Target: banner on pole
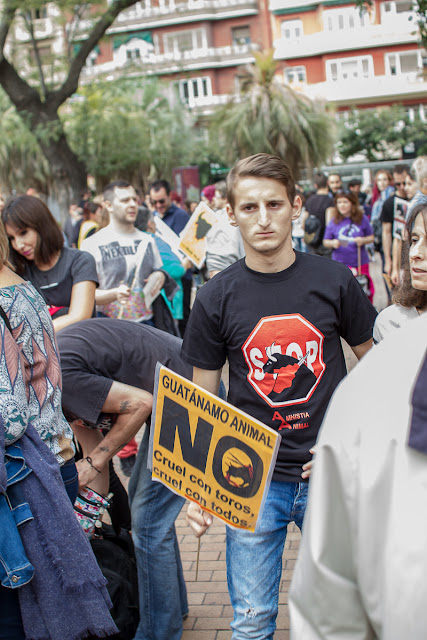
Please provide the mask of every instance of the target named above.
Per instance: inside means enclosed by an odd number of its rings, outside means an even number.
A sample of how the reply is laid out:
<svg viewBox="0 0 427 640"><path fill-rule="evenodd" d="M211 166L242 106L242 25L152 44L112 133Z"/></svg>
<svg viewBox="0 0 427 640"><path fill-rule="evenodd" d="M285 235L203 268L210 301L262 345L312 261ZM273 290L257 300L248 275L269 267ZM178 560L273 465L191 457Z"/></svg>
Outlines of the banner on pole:
<svg viewBox="0 0 427 640"><path fill-rule="evenodd" d="M154 392L154 405L151 425L149 462L153 480L159 481L176 493L199 504L202 509L218 517L232 527L254 531L262 510L273 472L281 437L277 432L226 402L158 363Z"/></svg>

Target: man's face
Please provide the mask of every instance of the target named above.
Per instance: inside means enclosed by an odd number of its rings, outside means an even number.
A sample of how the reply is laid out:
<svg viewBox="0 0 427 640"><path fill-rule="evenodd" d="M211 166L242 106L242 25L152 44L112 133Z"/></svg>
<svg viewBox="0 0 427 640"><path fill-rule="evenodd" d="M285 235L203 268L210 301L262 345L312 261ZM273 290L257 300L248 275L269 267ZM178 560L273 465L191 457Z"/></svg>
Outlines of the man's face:
<svg viewBox="0 0 427 640"><path fill-rule="evenodd" d="M328 178L328 186L330 190L334 193L335 193L342 189L342 182L340 176L336 174L331 174Z"/></svg>
<svg viewBox="0 0 427 640"><path fill-rule="evenodd" d="M133 187L130 186L125 188L116 187L114 190L114 197L112 202L105 201L110 215L118 222L124 224L134 224L137 214L137 198L136 193Z"/></svg>
<svg viewBox="0 0 427 640"><path fill-rule="evenodd" d="M290 203L285 186L276 180L258 177L243 177L237 183L234 190L235 205L233 210L227 203L227 211L232 224L239 227L245 246L247 257L255 258L260 256L271 257L282 255L283 250L292 251L291 237L292 219L298 218L301 208L301 196L296 196L293 204Z"/></svg>
<svg viewBox="0 0 427 640"><path fill-rule="evenodd" d="M163 187L157 191L153 189L150 190L150 197L152 206L154 206L159 216L163 218L167 211L171 205L171 200L164 187Z"/></svg>
<svg viewBox="0 0 427 640"><path fill-rule="evenodd" d="M407 173L405 180L405 191L407 199L410 200L414 197L418 190L418 184L415 179L414 181Z"/></svg>
<svg viewBox="0 0 427 640"><path fill-rule="evenodd" d="M406 172L399 173L393 172L393 178L395 189L395 195L401 198L405 198L406 197L405 186L405 181L407 174Z"/></svg>
<svg viewBox="0 0 427 640"><path fill-rule="evenodd" d="M361 185L357 184L358 185L349 186L349 191L355 195L358 196L360 192L361 188Z"/></svg>
<svg viewBox="0 0 427 640"><path fill-rule="evenodd" d="M216 209L220 209L224 208L227 202L227 198L223 197L220 191L216 190L213 202L213 204Z"/></svg>

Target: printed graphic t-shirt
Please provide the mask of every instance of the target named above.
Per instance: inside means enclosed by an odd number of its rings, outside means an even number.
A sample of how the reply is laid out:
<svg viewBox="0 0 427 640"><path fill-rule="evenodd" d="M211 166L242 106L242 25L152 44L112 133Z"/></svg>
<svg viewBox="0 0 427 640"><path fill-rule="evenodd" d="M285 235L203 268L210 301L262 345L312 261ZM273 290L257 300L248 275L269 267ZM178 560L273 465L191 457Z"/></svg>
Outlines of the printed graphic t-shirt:
<svg viewBox="0 0 427 640"><path fill-rule="evenodd" d="M121 284L127 284L132 287L132 293L128 304L123 307L117 300L97 308L109 317L115 318L120 317L138 322L152 318L151 308L147 308L144 303L141 294L145 281L153 271L161 269L163 265L158 249L153 239L150 235L135 228L134 232L130 234L120 234L110 225L84 241L81 246L82 250L90 253L95 259L100 289L109 290L117 287Z"/></svg>
<svg viewBox="0 0 427 640"><path fill-rule="evenodd" d="M252 271L241 260L213 278L198 293L190 317L183 344L182 356L185 361L201 369L219 370L228 358L230 367L229 402L279 432L282 438L273 479L287 481L301 481L301 466L311 458L310 449L314 444L330 398L346 371L340 335L353 347L371 339L376 313L350 271L345 266L322 257L296 252L295 262L285 271L269 274Z"/></svg>

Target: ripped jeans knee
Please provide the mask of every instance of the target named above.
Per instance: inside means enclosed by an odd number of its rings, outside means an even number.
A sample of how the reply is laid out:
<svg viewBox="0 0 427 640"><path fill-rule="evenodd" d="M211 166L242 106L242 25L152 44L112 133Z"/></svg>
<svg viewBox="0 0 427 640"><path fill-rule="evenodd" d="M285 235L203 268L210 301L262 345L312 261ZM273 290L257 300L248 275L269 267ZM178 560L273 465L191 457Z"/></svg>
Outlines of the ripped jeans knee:
<svg viewBox="0 0 427 640"><path fill-rule="evenodd" d="M227 528L227 576L229 593L234 612L234 619L230 625L233 631L232 640L272 640L275 632L282 567L282 557L288 524L293 521L301 528L305 509L308 488L306 483L272 482L260 521L254 533Z"/></svg>

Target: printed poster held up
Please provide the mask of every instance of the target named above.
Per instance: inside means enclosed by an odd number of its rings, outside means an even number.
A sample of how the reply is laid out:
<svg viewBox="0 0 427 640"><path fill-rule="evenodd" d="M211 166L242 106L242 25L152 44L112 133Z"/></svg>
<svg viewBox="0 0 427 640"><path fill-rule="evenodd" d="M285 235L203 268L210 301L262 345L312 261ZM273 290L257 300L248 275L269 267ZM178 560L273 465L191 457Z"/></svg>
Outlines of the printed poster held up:
<svg viewBox="0 0 427 640"><path fill-rule="evenodd" d="M200 202L185 227L180 234L180 238L179 249L192 261L196 268L200 269L205 261L206 253L206 237L209 230L218 220L218 215L203 202Z"/></svg>
<svg viewBox="0 0 427 640"><path fill-rule="evenodd" d="M153 480L160 482L176 493L197 503L204 510L216 516L232 527L254 531L262 511L274 468L281 438L280 434L243 412L158 363L154 391L154 406L151 425L149 458Z"/></svg>

